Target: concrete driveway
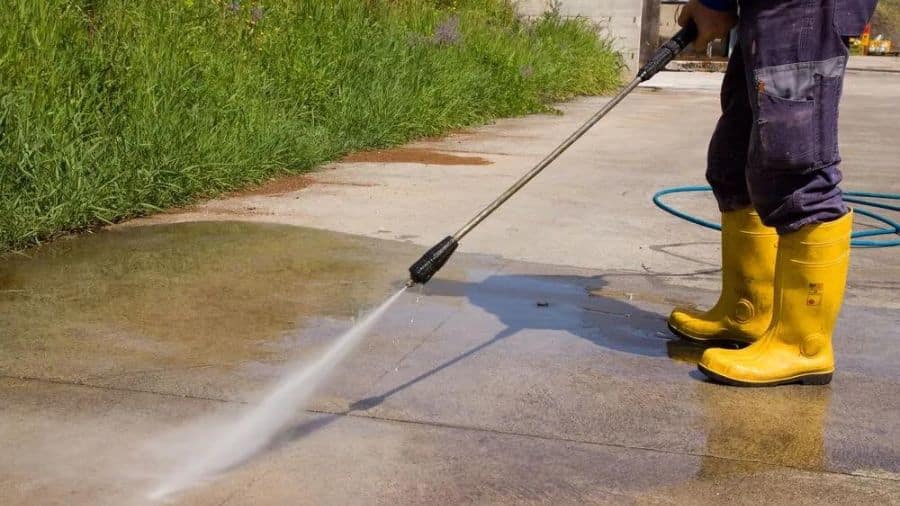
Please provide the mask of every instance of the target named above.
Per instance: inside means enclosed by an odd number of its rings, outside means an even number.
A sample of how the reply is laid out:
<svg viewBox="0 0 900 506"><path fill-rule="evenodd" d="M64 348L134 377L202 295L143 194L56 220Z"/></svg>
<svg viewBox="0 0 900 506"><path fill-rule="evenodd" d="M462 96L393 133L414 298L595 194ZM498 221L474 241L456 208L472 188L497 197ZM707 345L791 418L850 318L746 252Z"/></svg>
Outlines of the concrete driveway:
<svg viewBox="0 0 900 506"><path fill-rule="evenodd" d="M848 294L835 339L839 370L830 386L740 390L707 383L694 369L701 350L672 339L663 320L675 303L709 304L716 297L719 252L716 233L674 219L653 208L648 197L665 186L701 183L705 144L717 116L717 74L667 73L640 89L518 196L471 234L448 265L427 287L407 291L284 430L260 452L206 481L164 499L174 504L560 504L683 503L900 504L900 257L897 249L855 250ZM563 114L518 118L389 151L359 154L308 176L281 179L252 191L51 244L0 263L0 453L0 496L5 504L153 504L148 495L200 450L215 444L216 429L234 421L280 376L317 356L363 312L376 306L403 284L406 267L434 242L453 231L565 137L607 99L584 98L560 107ZM850 72L841 120L846 188L900 193L895 106L900 100L900 73ZM685 210L716 219L709 194L671 199Z"/></svg>

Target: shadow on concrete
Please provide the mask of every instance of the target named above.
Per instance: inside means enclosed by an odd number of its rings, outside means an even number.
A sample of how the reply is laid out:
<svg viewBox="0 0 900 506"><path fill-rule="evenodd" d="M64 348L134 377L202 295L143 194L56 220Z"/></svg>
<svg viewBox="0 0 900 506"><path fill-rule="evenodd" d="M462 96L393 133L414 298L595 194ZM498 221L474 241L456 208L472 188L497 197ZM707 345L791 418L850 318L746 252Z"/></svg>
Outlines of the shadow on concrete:
<svg viewBox="0 0 900 506"><path fill-rule="evenodd" d="M382 393L354 402L341 413L321 413L284 431L256 455L267 453L311 434L349 415L376 407L395 394L452 367L464 360L521 331L542 329L568 332L599 346L618 352L653 357L666 356L679 361L695 364L706 347L672 337L665 327L665 315L642 309L626 301L590 294L607 285L603 277L508 275L497 275L476 283L436 280L427 286L426 295L433 297L464 297L473 305L493 314L504 326L499 332L435 367ZM830 396L828 389L812 391L786 388L774 392L746 391L739 389L701 391L707 447L696 476L701 480L726 479L764 471L773 463L807 469L824 469L824 423ZM696 370L689 375L700 382L709 382Z"/></svg>
<svg viewBox="0 0 900 506"><path fill-rule="evenodd" d="M474 306L481 308L496 317L505 327L493 336L438 366L382 393L353 403L349 411L361 411L375 407L391 396L422 381L499 342L524 330L565 331L605 348L631 354L656 357L667 356L666 341L674 337L665 329L665 316L641 309L625 301L593 294L608 285L603 276L496 275L479 282L435 280L426 285L426 295L437 297L464 297Z"/></svg>
<svg viewBox="0 0 900 506"><path fill-rule="evenodd" d="M665 317L659 313L643 310L627 301L597 294L608 284L603 276L495 275L476 283L437 279L424 286L424 294L429 297L465 298L470 304L487 312L497 318L504 326L499 332L439 365L380 394L353 402L346 410L336 413L319 413L314 417L284 430L254 455L216 472L221 473L238 467L262 454L268 453L319 430L348 415L376 407L395 394L441 372L511 336L526 330L565 331L602 347L624 353L654 357L667 356L666 343L673 338L665 326Z"/></svg>
<svg viewBox="0 0 900 506"><path fill-rule="evenodd" d="M603 347L620 352L645 356L660 357L667 355L666 342L673 338L666 329L664 315L641 309L623 300L595 294L608 284L602 276L495 275L477 283L435 279L425 286L424 294L430 297L466 298L473 306L480 308L495 316L505 326L499 332L447 361L411 379L380 394L353 402L346 410L338 413L323 413L283 431L255 455L237 463L229 469L240 466L260 454L267 453L325 427L347 415L376 407L393 395L445 370L507 338L525 330L538 330L565 331Z"/></svg>

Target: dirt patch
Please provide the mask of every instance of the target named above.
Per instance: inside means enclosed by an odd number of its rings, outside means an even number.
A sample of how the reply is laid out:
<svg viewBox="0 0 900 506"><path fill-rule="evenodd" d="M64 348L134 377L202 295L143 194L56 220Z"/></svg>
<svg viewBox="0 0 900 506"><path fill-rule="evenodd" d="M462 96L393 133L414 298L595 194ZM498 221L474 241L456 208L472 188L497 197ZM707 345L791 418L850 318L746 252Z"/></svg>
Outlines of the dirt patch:
<svg viewBox="0 0 900 506"><path fill-rule="evenodd" d="M250 188L228 193L227 197L251 196L260 195L276 195L288 193L300 190L309 186L315 182L314 178L306 174L277 176L255 187Z"/></svg>
<svg viewBox="0 0 900 506"><path fill-rule="evenodd" d="M385 163L415 163L437 165L488 165L494 163L484 158L475 156L462 156L419 148L395 148L397 149L365 151L354 153L346 156L340 161L352 163L366 162Z"/></svg>

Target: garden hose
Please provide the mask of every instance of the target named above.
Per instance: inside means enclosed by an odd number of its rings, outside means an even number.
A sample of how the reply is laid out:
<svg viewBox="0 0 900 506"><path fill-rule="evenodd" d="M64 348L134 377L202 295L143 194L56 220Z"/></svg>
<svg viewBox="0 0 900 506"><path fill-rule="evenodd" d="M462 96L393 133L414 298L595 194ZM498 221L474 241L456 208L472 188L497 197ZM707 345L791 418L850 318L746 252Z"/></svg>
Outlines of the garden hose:
<svg viewBox="0 0 900 506"><path fill-rule="evenodd" d="M900 206L872 200L870 199L891 200L900 200L900 194L847 191L843 193L845 202L855 204L853 213L868 217L885 225L884 227L871 230L857 231L852 234L851 246L861 248L878 248L900 246L900 238L887 240L877 240L863 239L878 236L900 236L900 223L878 213L859 207L863 206L891 211L900 212ZM661 209L677 217L700 226L716 230L722 230L720 225L691 215L677 209L662 201L662 197L672 194L679 193L710 192L712 187L706 186L680 186L664 189L655 193L652 198L654 204Z"/></svg>

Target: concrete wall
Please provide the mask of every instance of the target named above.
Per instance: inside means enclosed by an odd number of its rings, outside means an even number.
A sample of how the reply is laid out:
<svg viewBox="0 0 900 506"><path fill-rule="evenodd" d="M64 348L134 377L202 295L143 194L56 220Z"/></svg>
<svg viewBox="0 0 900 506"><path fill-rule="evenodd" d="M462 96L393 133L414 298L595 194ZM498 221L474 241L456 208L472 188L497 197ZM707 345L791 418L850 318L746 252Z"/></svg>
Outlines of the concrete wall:
<svg viewBox="0 0 900 506"><path fill-rule="evenodd" d="M561 14L565 16L583 16L598 24L613 40L615 48L622 53L624 61L633 75L636 71L647 52L655 48L659 26L659 0L562 0L558 2ZM516 4L519 14L525 16L537 16L549 9L553 0L516 0Z"/></svg>
<svg viewBox="0 0 900 506"><path fill-rule="evenodd" d="M680 28L677 22L677 16L683 6L683 3L668 2L661 4L660 11L660 26L659 35L663 38L669 38L675 34Z"/></svg>

